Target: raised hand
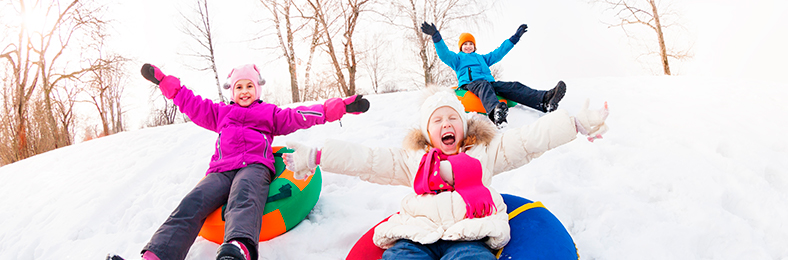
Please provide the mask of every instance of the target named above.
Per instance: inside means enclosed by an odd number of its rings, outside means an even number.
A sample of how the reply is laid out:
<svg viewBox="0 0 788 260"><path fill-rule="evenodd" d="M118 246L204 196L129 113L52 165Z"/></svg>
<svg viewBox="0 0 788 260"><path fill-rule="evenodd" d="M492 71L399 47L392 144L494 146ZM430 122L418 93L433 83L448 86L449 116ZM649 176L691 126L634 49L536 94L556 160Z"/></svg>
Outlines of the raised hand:
<svg viewBox="0 0 788 260"><path fill-rule="evenodd" d="M602 109L594 110L589 110L589 100L587 99L584 104L583 108L578 113L575 117L576 128L578 132L588 137L588 140L592 142L596 139L602 139L602 134L606 133L609 128L605 123L605 121L610 112L606 101Z"/></svg>
<svg viewBox="0 0 788 260"><path fill-rule="evenodd" d="M290 141L286 142L287 147L295 150L295 152L288 154L284 154L286 164L288 169L294 172L294 177L299 180L304 180L314 174L316 168L319 163L319 153L317 149L297 142Z"/></svg>
<svg viewBox="0 0 788 260"><path fill-rule="evenodd" d="M428 24L427 22L423 22L421 26L421 31L426 34L431 35L434 43L435 43L439 42L442 38L434 23L432 23Z"/></svg>
<svg viewBox="0 0 788 260"><path fill-rule="evenodd" d="M523 24L519 26L516 32L513 36L510 37L510 41L514 44L516 44L520 39L522 35L526 32L528 27L526 24Z"/></svg>
<svg viewBox="0 0 788 260"><path fill-rule="evenodd" d="M142 76L146 79L159 86L163 94L166 98L171 99L177 94L181 87L180 82L178 78L170 75L166 75L157 67L148 63L147 63L142 66L141 71Z"/></svg>
<svg viewBox="0 0 788 260"><path fill-rule="evenodd" d="M347 113L358 114L368 111L370 104L368 100L362 97L364 95L354 95L344 99L336 98L332 98L327 100L324 104L324 108L326 120L330 122L335 121L341 119L343 115Z"/></svg>

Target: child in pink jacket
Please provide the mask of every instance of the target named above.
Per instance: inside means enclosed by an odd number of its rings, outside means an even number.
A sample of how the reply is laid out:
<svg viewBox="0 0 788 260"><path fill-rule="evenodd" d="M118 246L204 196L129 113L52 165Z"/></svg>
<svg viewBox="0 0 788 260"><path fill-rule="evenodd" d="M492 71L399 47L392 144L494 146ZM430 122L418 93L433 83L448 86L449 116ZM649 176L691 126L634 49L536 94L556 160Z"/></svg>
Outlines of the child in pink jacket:
<svg viewBox="0 0 788 260"><path fill-rule="evenodd" d="M382 259L496 259L490 249L500 249L510 240L507 210L502 197L491 185L492 176L520 167L549 150L574 140L579 133L599 139L607 129L605 122L608 112L607 107L597 110L582 109L576 116L571 116L563 109L545 115L530 125L500 133L492 123L482 116L467 118L463 106L451 90L440 90L426 98L420 110L419 129L413 129L406 137L402 148L372 148L337 140L328 140L321 150L293 142L287 144L296 151L287 157L288 167L296 172L311 173L317 163L326 172L357 176L366 181L386 185L401 185L411 187L413 192L402 199L400 211L374 229L373 242L385 250Z"/></svg>
<svg viewBox="0 0 788 260"><path fill-rule="evenodd" d="M142 251L142 259L184 259L208 215L226 203L225 217L226 221L224 243L218 248L217 259L228 260L246 260L258 258L258 244L263 212L274 172L274 158L271 146L274 136L287 134L319 124L338 120L346 113L359 113L368 111L369 102L361 96L353 96L346 99L332 98L321 104L283 109L260 100L261 86L265 83L255 65L249 64L233 69L224 88L233 90L231 104L217 103L194 95L191 90L181 85L178 78L163 74L160 69L146 63L142 68L142 73L145 78L158 85L166 98L170 99L196 124L218 134L213 155L205 178L190 192L183 199L167 220L162 224Z"/></svg>

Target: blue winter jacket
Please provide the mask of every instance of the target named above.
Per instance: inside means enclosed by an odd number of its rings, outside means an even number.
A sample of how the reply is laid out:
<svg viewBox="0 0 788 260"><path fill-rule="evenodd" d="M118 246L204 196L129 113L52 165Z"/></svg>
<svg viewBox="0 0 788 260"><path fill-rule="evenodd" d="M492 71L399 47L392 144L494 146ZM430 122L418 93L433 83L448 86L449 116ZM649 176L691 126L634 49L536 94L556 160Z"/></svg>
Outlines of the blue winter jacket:
<svg viewBox="0 0 788 260"><path fill-rule="evenodd" d="M490 67L502 59L513 47L514 43L507 39L495 50L487 54L481 55L474 52L469 54L464 52L456 53L450 51L443 40L435 43L436 52L441 60L456 72L458 80L458 87L476 80L483 79L491 82L495 81L490 71Z"/></svg>

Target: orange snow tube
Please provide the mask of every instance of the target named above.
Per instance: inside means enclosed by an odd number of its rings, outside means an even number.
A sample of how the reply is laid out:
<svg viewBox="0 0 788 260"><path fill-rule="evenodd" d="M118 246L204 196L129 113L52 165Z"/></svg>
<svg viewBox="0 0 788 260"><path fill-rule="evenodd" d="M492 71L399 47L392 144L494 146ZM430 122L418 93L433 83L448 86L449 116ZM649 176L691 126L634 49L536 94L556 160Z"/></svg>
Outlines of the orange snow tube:
<svg viewBox="0 0 788 260"><path fill-rule="evenodd" d="M260 241L269 240L293 228L303 220L316 204L321 190L322 180L320 168L316 169L315 174L304 180L296 180L292 171L286 169L282 157L282 153L292 153L294 150L282 146L273 148L275 159L276 177L270 184L269 196L266 203L262 219ZM209 215L205 221L199 235L210 241L221 244L224 238L225 224L223 217L224 206Z"/></svg>
<svg viewBox="0 0 788 260"><path fill-rule="evenodd" d="M480 99L476 95L471 92L467 90L459 88L455 86L451 88L454 89L456 95L461 102L465 108L465 112L470 112L487 113ZM497 96L499 101L507 103L507 107L513 107L518 103L502 98L501 96Z"/></svg>

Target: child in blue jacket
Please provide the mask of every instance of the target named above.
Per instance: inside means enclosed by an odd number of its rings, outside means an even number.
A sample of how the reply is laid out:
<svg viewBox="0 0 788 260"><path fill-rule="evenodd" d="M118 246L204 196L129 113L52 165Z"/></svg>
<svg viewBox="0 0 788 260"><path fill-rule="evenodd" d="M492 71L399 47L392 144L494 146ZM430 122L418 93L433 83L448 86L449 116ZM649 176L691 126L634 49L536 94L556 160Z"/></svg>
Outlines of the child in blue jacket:
<svg viewBox="0 0 788 260"><path fill-rule="evenodd" d="M476 54L475 38L469 33L461 33L459 42L460 52L456 53L449 50L434 24L424 22L421 26L421 30L426 34L431 35L439 58L456 72L459 88L466 89L479 97L490 119L498 126L507 122L506 117L509 109L506 103L499 101L496 95L543 112L551 112L557 109L558 104L566 92L566 84L560 80L555 88L547 91L535 90L518 82L509 82L495 81L489 67L502 59L515 45L527 30L527 24L520 25L515 34L505 41L495 50L487 54Z"/></svg>

